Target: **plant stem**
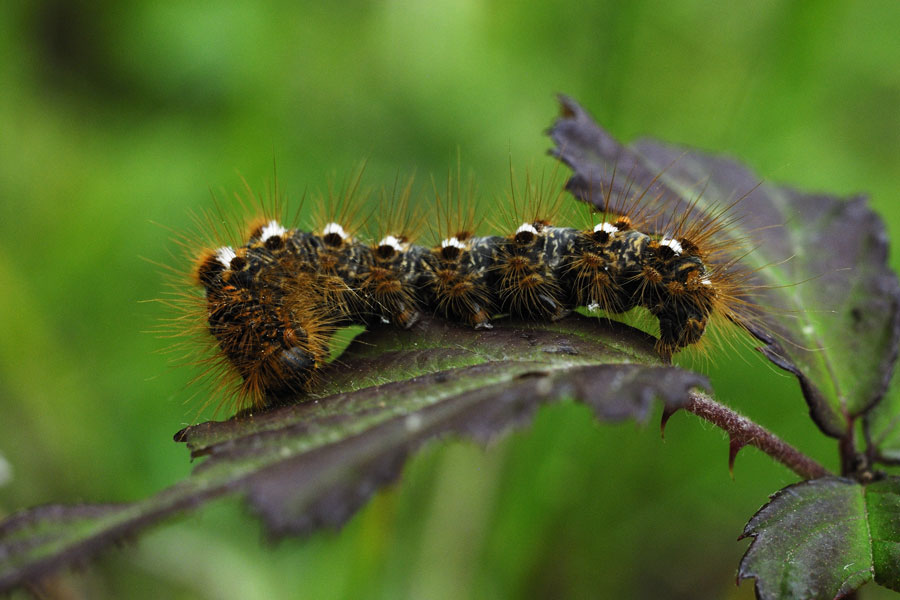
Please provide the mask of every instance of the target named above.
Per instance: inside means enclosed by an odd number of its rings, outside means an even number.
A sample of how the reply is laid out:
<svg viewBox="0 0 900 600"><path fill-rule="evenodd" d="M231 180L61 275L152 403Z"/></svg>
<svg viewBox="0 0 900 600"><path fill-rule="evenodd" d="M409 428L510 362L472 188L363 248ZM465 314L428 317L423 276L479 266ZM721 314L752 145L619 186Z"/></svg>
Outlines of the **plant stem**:
<svg viewBox="0 0 900 600"><path fill-rule="evenodd" d="M805 479L812 479L832 474L828 470L816 461L785 442L769 431L732 410L718 403L704 393L693 391L690 395L690 399L682 408L717 426L729 434L730 442L730 466L733 465L734 458L739 450L746 445L754 446L784 465Z"/></svg>
<svg viewBox="0 0 900 600"><path fill-rule="evenodd" d="M857 464L856 457L853 427L852 424L848 428L847 432L839 441L839 453L841 461L841 474L845 476L849 476L855 473Z"/></svg>

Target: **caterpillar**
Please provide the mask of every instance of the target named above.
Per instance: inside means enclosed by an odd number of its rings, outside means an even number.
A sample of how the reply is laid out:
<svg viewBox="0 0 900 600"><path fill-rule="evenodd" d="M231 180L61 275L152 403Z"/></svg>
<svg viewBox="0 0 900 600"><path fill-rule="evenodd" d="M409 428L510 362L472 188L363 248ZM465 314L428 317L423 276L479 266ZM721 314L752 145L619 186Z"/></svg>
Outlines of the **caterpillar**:
<svg viewBox="0 0 900 600"><path fill-rule="evenodd" d="M195 254L192 279L203 291L202 312L212 348L208 358L225 377L241 381L235 390L239 408L259 408L289 400L310 390L329 353L329 342L336 329L350 325L412 327L422 314L432 314L479 329L492 327L496 317L506 315L534 321L557 321L581 306L613 316L641 306L659 322L656 350L663 359L700 342L711 319L722 317L738 322L748 303L740 294L734 261L720 261L716 235L727 220L723 213L657 224L659 211L644 196L647 190L615 196L607 189L603 209L592 214L586 223L578 228L555 222L562 189L547 203L548 193L526 183L526 202L504 234L479 235L457 184L455 198L449 178L446 196L436 191L438 223L432 244L415 244L418 226L407 216L412 184L382 195L388 206L373 238L361 235L349 209L360 175L337 200L341 210L324 210L313 228L287 226L273 211L253 221L238 244L209 247ZM516 188L512 185L512 204L517 205Z"/></svg>

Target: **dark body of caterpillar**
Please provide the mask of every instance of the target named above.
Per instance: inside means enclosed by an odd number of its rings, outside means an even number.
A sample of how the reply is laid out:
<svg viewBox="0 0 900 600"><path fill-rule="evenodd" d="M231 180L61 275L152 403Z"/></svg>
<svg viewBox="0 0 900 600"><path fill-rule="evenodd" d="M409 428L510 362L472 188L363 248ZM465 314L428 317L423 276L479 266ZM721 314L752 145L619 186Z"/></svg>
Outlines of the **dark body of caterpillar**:
<svg viewBox="0 0 900 600"><path fill-rule="evenodd" d="M616 314L641 306L659 319L660 335L656 350L664 357L700 340L715 302L715 277L689 240L652 236L632 228L629 220L623 217L586 231L552 226L544 222L523 223L513 235L478 237L459 232L432 249L389 235L373 246L353 239L338 223L330 223L319 233L285 229L274 220L255 230L242 248L222 247L202 257L195 275L206 290L209 328L227 359L244 379L244 388L263 404L304 391L327 355L327 340L336 327L351 324L389 323L410 328L424 311L478 328L490 328L492 315L507 314L534 320L558 320L580 305Z"/></svg>

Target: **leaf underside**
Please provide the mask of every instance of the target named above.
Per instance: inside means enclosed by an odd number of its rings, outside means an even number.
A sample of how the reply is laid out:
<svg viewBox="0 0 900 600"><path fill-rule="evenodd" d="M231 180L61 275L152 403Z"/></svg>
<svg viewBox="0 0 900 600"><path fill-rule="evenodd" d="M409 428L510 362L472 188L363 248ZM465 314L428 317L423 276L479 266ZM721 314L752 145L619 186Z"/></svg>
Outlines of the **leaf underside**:
<svg viewBox="0 0 900 600"><path fill-rule="evenodd" d="M833 598L845 596L871 580L896 591L900 591L900 478L890 477L864 486L850 479L827 477L791 485L778 492L749 522L741 536L754 538L741 562L738 579L754 578L757 596L762 600L796 598Z"/></svg>
<svg viewBox="0 0 900 600"><path fill-rule="evenodd" d="M431 439L460 435L482 442L528 423L541 405L569 398L590 405L599 421L645 420L657 397L672 409L686 402L690 388L708 387L704 377L662 363L653 351L653 337L615 322L576 316L551 324L504 323L489 331L478 331L427 318L411 332L385 328L361 335L324 378L327 382L315 399L253 415L188 427L175 436L189 446L193 457L204 457L189 478L145 500L127 504L37 507L14 515L0 525L0 591L40 577L57 568L85 560L117 540L176 513L198 507L210 499L235 493L245 496L272 536L309 533L323 526L339 527L381 486L397 478L408 455Z"/></svg>
<svg viewBox="0 0 900 600"><path fill-rule="evenodd" d="M712 215L736 201L725 217L731 223L722 234L734 244L729 256L755 270L747 284L747 297L762 308L762 315L742 324L764 344L760 349L773 363L797 376L814 420L827 435L842 437L853 419L865 413L883 397L892 374L900 338L900 290L895 273L887 266L888 245L883 223L861 196L846 200L828 195L804 193L787 187L764 183L750 170L730 159L643 139L625 147L595 123L589 114L572 99L561 96L562 113L549 132L557 147L551 152L574 170L566 187L580 199L602 207L606 194L645 193L645 200L659 199L661 222L666 223L669 215L683 215L694 204L693 215Z"/></svg>

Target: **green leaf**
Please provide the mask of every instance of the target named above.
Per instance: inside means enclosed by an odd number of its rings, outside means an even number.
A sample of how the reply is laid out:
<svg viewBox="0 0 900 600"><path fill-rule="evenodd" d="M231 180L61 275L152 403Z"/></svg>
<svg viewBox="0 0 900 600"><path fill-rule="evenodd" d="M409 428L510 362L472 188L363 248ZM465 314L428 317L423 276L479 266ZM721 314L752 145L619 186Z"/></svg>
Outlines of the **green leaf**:
<svg viewBox="0 0 900 600"><path fill-rule="evenodd" d="M876 405L884 395L896 360L900 338L900 287L895 273L887 266L887 238L882 220L868 208L865 197L845 199L819 194L809 194L787 187L762 182L752 171L730 159L643 139L625 147L597 125L584 109L569 98L561 97L562 113L549 132L557 146L552 153L574 170L566 186L582 200L602 205L601 190L616 194L647 190L645 198L662 198L661 223L671 215L683 215L696 200L695 215L713 216L724 206L739 198L727 215L731 223L721 236L731 242L730 256L753 269L746 294L763 308L764 314L743 324L765 345L760 349L773 363L797 376L814 420L827 435L842 437L854 419Z"/></svg>
<svg viewBox="0 0 900 600"><path fill-rule="evenodd" d="M865 485L846 478L828 477L794 484L779 491L752 517L741 536L755 538L741 561L738 579L754 578L757 596L763 600L805 598L833 598L845 596L873 579L884 586L900 592L900 478L890 477Z"/></svg>
<svg viewBox="0 0 900 600"><path fill-rule="evenodd" d="M661 398L670 409L682 405L692 388L708 386L704 377L663 364L653 350L654 338L626 326L608 321L575 316L553 324L508 323L485 332L426 318L412 332L386 328L361 335L324 377L327 382L319 397L261 413L188 427L175 436L188 445L194 457L204 457L189 478L143 501L118 505L41 507L18 513L0 525L0 591L42 576L56 568L84 560L114 542L177 512L193 509L214 498L230 494L244 494L272 536L307 533L323 526L337 527L347 520L379 487L397 478L407 457L427 441L448 436L462 436L482 441L527 424L541 405L569 398L588 404L600 421L645 420L655 398Z"/></svg>

